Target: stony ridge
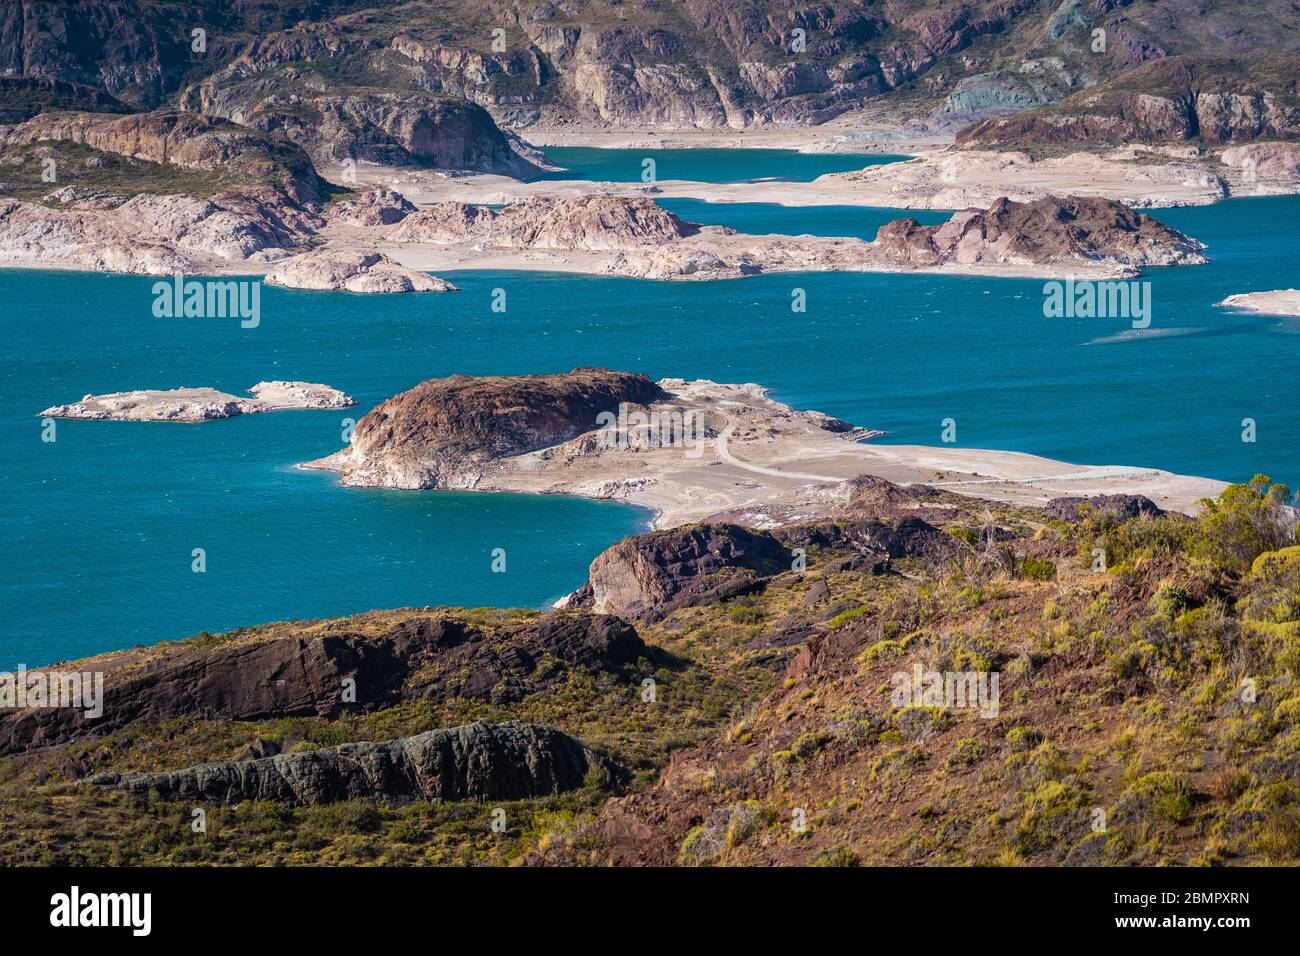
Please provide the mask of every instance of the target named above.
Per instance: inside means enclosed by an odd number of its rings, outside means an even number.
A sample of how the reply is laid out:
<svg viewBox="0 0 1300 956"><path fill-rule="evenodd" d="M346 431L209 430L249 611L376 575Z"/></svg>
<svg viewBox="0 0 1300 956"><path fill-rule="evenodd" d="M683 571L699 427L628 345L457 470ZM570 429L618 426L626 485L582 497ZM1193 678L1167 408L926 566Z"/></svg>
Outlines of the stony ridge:
<svg viewBox="0 0 1300 956"><path fill-rule="evenodd" d="M104 674L103 719L88 720L80 710L42 708L0 711L0 756L106 733L143 721L171 718L232 721L294 716L334 717L346 712L362 713L429 696L500 702L520 699L558 678L563 669L539 670L543 659L586 670L614 672L644 655L647 648L633 628L617 618L581 613L548 614L490 631L450 615L431 612L386 612L376 615L305 624L256 628L214 642L202 639L119 652L76 662L77 670ZM353 700L347 700L345 680L351 680Z"/></svg>

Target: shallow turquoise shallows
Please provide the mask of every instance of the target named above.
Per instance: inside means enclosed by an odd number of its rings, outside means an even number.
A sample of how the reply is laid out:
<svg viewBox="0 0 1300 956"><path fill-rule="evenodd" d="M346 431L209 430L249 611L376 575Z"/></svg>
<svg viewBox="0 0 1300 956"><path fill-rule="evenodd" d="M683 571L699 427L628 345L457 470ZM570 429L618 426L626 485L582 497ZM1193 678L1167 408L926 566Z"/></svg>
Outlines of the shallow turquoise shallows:
<svg viewBox="0 0 1300 956"><path fill-rule="evenodd" d="M548 179L577 179L589 181L630 182L644 181L648 168L656 181L681 180L715 183L739 182L764 179L808 182L824 174L857 170L867 166L904 160L910 157L899 155L851 153L803 154L795 150L765 149L732 150L728 149L606 149L586 147L547 147L544 152L549 161L565 170L544 176ZM653 167L648 167L645 160L653 160Z"/></svg>
<svg viewBox="0 0 1300 956"><path fill-rule="evenodd" d="M1019 450L1082 463L1150 466L1238 481L1259 472L1300 483L1296 374L1300 352L1298 323L1215 308L1229 293L1300 286L1300 199L1287 197L1156 212L1160 218L1209 243L1210 266L1152 270L1152 328L1136 332L1125 319L1044 318L1042 282L911 275L823 274L675 283L549 274L466 272L447 276L464 290L456 294L373 297L262 288L260 327L243 330L234 319L154 319L149 277L0 270L5 343L0 368L0 536L0 670L267 621L424 604L537 606L580 585L589 562L604 546L644 525L646 514L625 506L567 498L343 489L329 475L296 471L292 465L341 448L342 421L431 375L560 372L583 364L769 385L778 399L891 432L886 441L937 444L944 418L956 419L958 445ZM55 443L42 443L39 410L93 392L208 385L235 392L266 379L303 379L345 389L361 402L349 412L282 412L193 425L60 421ZM675 201L667 205L686 217L758 231L872 235L897 210L804 209ZM493 548L506 549L506 573L491 572ZM206 550L206 574L190 571L195 547ZM1256 419L1257 442L1241 441L1244 418ZM790 311L795 288L806 292L807 313ZM489 307L498 287L508 294L504 315Z"/></svg>

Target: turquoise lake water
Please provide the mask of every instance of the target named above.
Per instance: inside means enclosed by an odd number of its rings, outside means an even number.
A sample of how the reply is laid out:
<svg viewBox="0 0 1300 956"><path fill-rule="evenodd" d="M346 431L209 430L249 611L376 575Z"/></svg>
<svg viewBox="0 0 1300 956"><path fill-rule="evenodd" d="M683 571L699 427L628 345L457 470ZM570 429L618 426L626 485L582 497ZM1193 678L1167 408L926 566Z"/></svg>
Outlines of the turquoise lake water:
<svg viewBox="0 0 1300 956"><path fill-rule="evenodd" d="M1232 292L1300 286L1300 197L1233 200L1211 207L1157 211L1156 216L1209 243L1210 266L1150 270L1154 320L1144 333L1120 319L1045 319L1041 282L899 275L783 275L710 283L671 283L553 274L467 272L447 274L464 291L446 295L371 297L262 288L261 326L243 330L235 319L154 319L150 277L0 270L5 336L0 368L0 536L0 670L273 620L427 604L537 606L578 586L598 551L644 524L645 513L625 506L558 497L349 489L291 466L341 448L341 422L429 376L566 371L581 364L769 385L777 399L891 432L886 441L938 444L942 418L956 418L958 445L1019 450L1077 462L1152 466L1235 481L1261 471L1300 484L1296 382L1300 323L1218 309L1212 304ZM351 410L273 413L194 425L60 421L55 443L42 443L39 410L93 392L209 385L233 392L274 377L322 382L352 393L361 404ZM677 200L664 204L687 218L762 232L872 235L897 209L799 209ZM791 313L791 289L805 289L807 313ZM1258 441L1239 440L1245 417L1257 419ZM491 551L506 549L507 573L491 572ZM489 309L494 288L507 290L507 313ZM191 572L192 548L206 550L207 572Z"/></svg>
<svg viewBox="0 0 1300 956"><path fill-rule="evenodd" d="M908 156L858 153L803 154L793 150L769 149L608 149L585 147L548 147L543 152L553 164L565 167L565 171L549 174L542 178L616 182L642 182L645 159L654 160L654 179L722 183L765 179L808 182L824 174L857 170L872 165L905 160Z"/></svg>

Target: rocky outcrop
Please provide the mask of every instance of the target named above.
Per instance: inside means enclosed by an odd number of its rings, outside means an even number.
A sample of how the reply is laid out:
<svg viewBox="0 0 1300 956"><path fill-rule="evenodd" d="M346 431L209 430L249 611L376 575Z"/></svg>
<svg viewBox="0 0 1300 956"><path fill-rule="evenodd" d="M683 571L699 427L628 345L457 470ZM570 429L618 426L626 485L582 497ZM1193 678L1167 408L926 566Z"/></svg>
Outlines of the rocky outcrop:
<svg viewBox="0 0 1300 956"><path fill-rule="evenodd" d="M350 447L308 466L341 471L343 484L405 488L473 488L489 461L553 446L597 427L601 413L617 413L621 403L645 404L660 398L663 392L645 375L586 368L565 374L532 376L432 379L381 403L357 424Z"/></svg>
<svg viewBox="0 0 1300 956"><path fill-rule="evenodd" d="M446 244L473 242L499 248L606 251L611 250L639 250L695 235L700 227L679 218L648 199L593 195L563 199L529 198L511 204L500 211L461 203L441 203L406 218L387 237L392 242L424 242Z"/></svg>
<svg viewBox="0 0 1300 956"><path fill-rule="evenodd" d="M637 621L655 621L679 607L716 603L761 587L763 579L792 569L792 553L774 535L729 524L691 526L626 538L599 555L590 566L588 582L570 598L570 606L591 608L598 613L612 613Z"/></svg>
<svg viewBox="0 0 1300 956"><path fill-rule="evenodd" d="M774 532L788 547L842 549L849 548L863 555L876 557L882 560L913 558L937 563L953 554L956 548L952 538L917 515L908 515L888 521L871 519L840 521L790 526Z"/></svg>
<svg viewBox="0 0 1300 956"><path fill-rule="evenodd" d="M1134 266L1206 263L1202 244L1144 214L1112 200L1050 197L1031 203L1016 203L1002 198L987 210L962 210L941 226L921 226L915 219L896 220L880 228L875 245L885 256L920 268L952 263L1037 263L1096 261Z"/></svg>
<svg viewBox="0 0 1300 956"><path fill-rule="evenodd" d="M1047 520L1059 520L1071 523L1080 521L1087 516L1108 516L1119 521L1145 515L1155 517L1166 513L1153 502L1143 495L1116 494L1085 497L1076 496L1056 498L1049 501L1043 510Z"/></svg>
<svg viewBox="0 0 1300 956"><path fill-rule="evenodd" d="M523 179L536 177L549 167L514 137L502 132L485 109L473 103L427 93L350 89L345 81L331 84L328 92L306 90L300 85L283 83L283 71L257 73L242 82L256 54L247 54L188 92L181 102L196 111L225 116L263 131L278 131L303 148L324 172L349 160L387 166L418 165L448 170L501 174Z"/></svg>
<svg viewBox="0 0 1300 956"><path fill-rule="evenodd" d="M324 214L329 222L362 227L394 225L417 210L416 206L399 193L391 190L376 189L367 191L354 198L341 200L327 207Z"/></svg>
<svg viewBox="0 0 1300 956"><path fill-rule="evenodd" d="M443 279L404 267L383 254L332 250L327 248L298 255L278 263L266 276L266 283L297 289L343 291L358 293L455 292L457 288Z"/></svg>
<svg viewBox="0 0 1300 956"><path fill-rule="evenodd" d="M354 406L356 400L340 391L321 384L291 381L260 382L248 390L255 398L243 398L210 388L182 388L170 390L144 390L96 395L87 394L79 402L50 407L40 413L41 417L128 421L156 421L192 423L271 411L295 409L337 409Z"/></svg>
<svg viewBox="0 0 1300 956"><path fill-rule="evenodd" d="M128 157L185 168L236 175L248 183L277 190L295 205L315 204L321 199L321 184L307 154L282 137L261 133L221 118L173 110L123 116L84 112L48 112L0 133L1 145L29 145L44 141L69 142Z"/></svg>
<svg viewBox="0 0 1300 956"><path fill-rule="evenodd" d="M589 769L602 764L601 758L577 740L543 725L513 721L503 724L478 723L377 743L351 743L336 747L283 754L248 761L207 764L178 771L143 774L98 774L90 782L168 801L206 802L230 806L248 800L275 800L290 805L315 805L357 798L374 798L398 804L411 801L516 800L563 793L581 787Z"/></svg>
<svg viewBox="0 0 1300 956"><path fill-rule="evenodd" d="M239 263L274 261L309 239L322 224L316 215L321 185L307 156L294 145L220 119L173 111L123 116L81 112L48 112L0 132L0 146L32 153L33 157L66 143L96 151L92 158L123 157L133 185L121 194L104 191L55 190L45 199L59 204L52 208L15 199L0 199L0 262L40 267L52 266L152 274L218 270ZM195 171L179 192L164 194L177 170ZM63 157L55 151L49 157L57 162Z"/></svg>
<svg viewBox="0 0 1300 956"><path fill-rule="evenodd" d="M222 99L233 89L245 105L274 96L287 103L311 102L317 93L307 63L347 58L348 74L375 87L433 91L467 99L520 126L544 118L684 128L742 127L764 123L815 123L834 117L867 98L911 80L941 58L1008 29L1034 3L974 1L952 11L937 3L875 11L840 2L795 12L768 0L740 8L708 0L683 7L642 9L634 19L621 15L618 6L599 3L576 18L572 10L544 6L523 12L505 7L490 19L507 30L504 50L461 39L487 28L466 28L484 13L461 3L404 5L400 10L382 7L261 36L229 64L184 94L207 110L223 112ZM794 29L802 29L807 48L791 49Z"/></svg>
<svg viewBox="0 0 1300 956"><path fill-rule="evenodd" d="M1244 143L1259 139L1300 140L1300 56L1277 53L1244 58L1197 56L1172 56L1143 64L1089 90L1070 96L1056 105L983 121L961 131L956 138L959 144L1006 147L1029 147L1063 143L1120 144L1198 139L1207 144Z"/></svg>
<svg viewBox="0 0 1300 956"><path fill-rule="evenodd" d="M281 195L269 190L259 195L223 193L206 200L186 195L157 195L145 193L129 198L93 194L54 208L24 201L0 198L0 262L39 268L57 266L97 271L139 273L152 275L193 273L237 263L265 263L287 256L286 248L299 244L312 234L313 217L287 205Z"/></svg>
<svg viewBox="0 0 1300 956"><path fill-rule="evenodd" d="M0 711L0 755L57 744L92 734L105 734L143 720L186 718L205 720L257 720L297 716L333 717L345 712L369 712L407 700L461 698L498 704L519 700L564 679L568 669L616 675L648 652L634 628L616 618L584 613L548 613L493 629L445 614L413 612L384 613L305 624L267 626L236 633L114 653L50 668L103 674L102 719L88 719L81 710L44 708Z"/></svg>
<svg viewBox="0 0 1300 956"><path fill-rule="evenodd" d="M1263 195L1290 194L1300 191L1300 142L1259 142L1226 148L1219 159L1233 174L1233 192L1239 195Z"/></svg>

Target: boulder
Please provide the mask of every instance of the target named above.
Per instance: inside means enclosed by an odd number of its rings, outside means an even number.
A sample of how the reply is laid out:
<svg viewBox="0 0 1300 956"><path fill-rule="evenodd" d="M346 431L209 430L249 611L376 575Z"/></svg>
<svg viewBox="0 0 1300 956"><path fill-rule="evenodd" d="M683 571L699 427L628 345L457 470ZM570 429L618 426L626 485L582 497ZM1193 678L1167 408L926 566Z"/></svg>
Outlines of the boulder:
<svg viewBox="0 0 1300 956"><path fill-rule="evenodd" d="M712 604L762 587L765 578L791 570L793 555L774 535L731 524L694 525L630 537L607 549L591 563L588 582L572 598L573 605L619 615L635 621L654 621L680 607Z"/></svg>
<svg viewBox="0 0 1300 956"><path fill-rule="evenodd" d="M1044 510L1047 520L1058 520L1073 523L1083 520L1081 506L1087 505L1087 516L1108 515L1119 520L1125 520L1143 515L1155 517L1166 513L1147 497L1134 494L1114 494L1088 497L1071 496L1055 498L1049 501Z"/></svg>

